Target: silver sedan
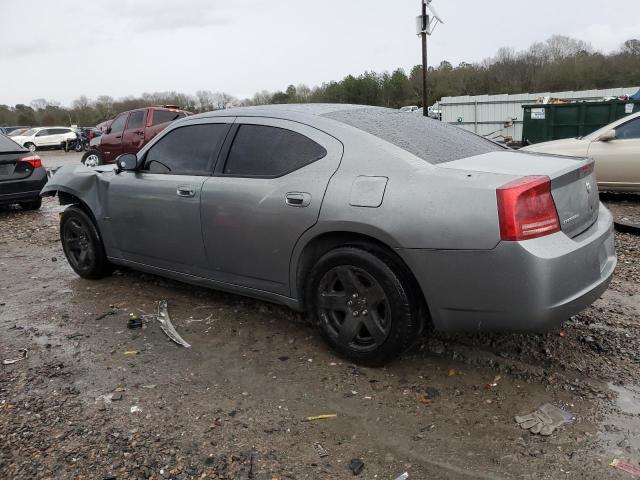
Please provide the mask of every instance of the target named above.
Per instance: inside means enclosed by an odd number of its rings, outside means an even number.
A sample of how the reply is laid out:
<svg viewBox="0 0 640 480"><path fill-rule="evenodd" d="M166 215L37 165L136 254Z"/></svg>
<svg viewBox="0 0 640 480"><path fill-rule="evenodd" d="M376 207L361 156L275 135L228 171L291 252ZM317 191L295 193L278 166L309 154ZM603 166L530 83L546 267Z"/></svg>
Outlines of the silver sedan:
<svg viewBox="0 0 640 480"><path fill-rule="evenodd" d="M518 153L441 122L382 108L338 105L301 105L242 108L197 115L175 122L137 154L120 156L116 165L90 169L81 165L60 168L41 194L56 195L68 207L61 217L61 239L69 263L82 278L97 279L109 274L115 266L125 266L195 284L277 302L308 313L332 348L353 361L371 365L382 365L411 346L429 321L439 330L537 331L555 327L596 300L606 289L616 264L612 217L600 203L591 159Z"/></svg>

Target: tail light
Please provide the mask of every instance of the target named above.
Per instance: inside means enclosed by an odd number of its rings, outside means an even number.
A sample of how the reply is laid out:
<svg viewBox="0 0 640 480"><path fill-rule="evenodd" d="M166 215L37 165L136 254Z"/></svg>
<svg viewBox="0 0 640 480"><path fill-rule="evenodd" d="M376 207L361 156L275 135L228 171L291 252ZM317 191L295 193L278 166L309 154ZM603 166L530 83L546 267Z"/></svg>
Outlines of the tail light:
<svg viewBox="0 0 640 480"><path fill-rule="evenodd" d="M30 164L34 169L42 166L42 163L40 158L37 154L32 156L24 157L19 160L21 162Z"/></svg>
<svg viewBox="0 0 640 480"><path fill-rule="evenodd" d="M516 241L536 238L560 231L560 223L556 207L551 192L551 182L549 177L543 176L529 176L511 182L497 189L497 199L501 238L506 241Z"/></svg>

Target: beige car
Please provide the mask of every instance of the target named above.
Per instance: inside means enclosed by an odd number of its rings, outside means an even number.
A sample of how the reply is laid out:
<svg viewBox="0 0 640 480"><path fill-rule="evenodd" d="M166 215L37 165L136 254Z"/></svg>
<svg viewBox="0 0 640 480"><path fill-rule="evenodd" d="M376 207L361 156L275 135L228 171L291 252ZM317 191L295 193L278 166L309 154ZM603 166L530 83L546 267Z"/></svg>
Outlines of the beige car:
<svg viewBox="0 0 640 480"><path fill-rule="evenodd" d="M640 192L640 111L614 122L591 134L581 138L557 140L533 145L520 149L524 151L584 157L589 157L595 160L597 180L600 190L615 191Z"/></svg>

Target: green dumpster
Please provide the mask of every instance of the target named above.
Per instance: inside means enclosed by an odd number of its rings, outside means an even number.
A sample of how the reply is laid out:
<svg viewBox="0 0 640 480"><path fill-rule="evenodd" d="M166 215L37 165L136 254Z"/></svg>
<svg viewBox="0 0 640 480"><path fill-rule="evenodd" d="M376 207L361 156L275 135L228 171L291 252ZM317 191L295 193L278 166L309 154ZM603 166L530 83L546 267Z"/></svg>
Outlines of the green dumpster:
<svg viewBox="0 0 640 480"><path fill-rule="evenodd" d="M522 145L532 144L559 139L581 137L589 134L627 115L640 111L640 102L624 101L615 100L606 102L580 102L560 104L547 104L523 105L524 113Z"/></svg>

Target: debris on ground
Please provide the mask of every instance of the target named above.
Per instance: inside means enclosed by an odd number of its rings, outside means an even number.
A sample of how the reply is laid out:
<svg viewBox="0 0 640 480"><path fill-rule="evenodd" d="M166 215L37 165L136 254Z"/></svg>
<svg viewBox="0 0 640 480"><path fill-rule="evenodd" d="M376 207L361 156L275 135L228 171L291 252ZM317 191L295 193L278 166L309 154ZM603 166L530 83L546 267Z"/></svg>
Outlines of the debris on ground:
<svg viewBox="0 0 640 480"><path fill-rule="evenodd" d="M337 418L337 414L325 414L321 415L313 416L306 417L305 421L309 422L313 421L320 420L332 419Z"/></svg>
<svg viewBox="0 0 640 480"><path fill-rule="evenodd" d="M113 308L98 316L94 319L94 321L98 321L103 319L109 316L114 315L118 313L116 309Z"/></svg>
<svg viewBox="0 0 640 480"><path fill-rule="evenodd" d="M498 386L498 382L502 379L502 376L500 375L496 375L494 378L494 380L492 382L485 385L485 389L489 390Z"/></svg>
<svg viewBox="0 0 640 480"><path fill-rule="evenodd" d="M409 479L409 475L408 472L404 472L404 473L397 477L395 480L407 480Z"/></svg>
<svg viewBox="0 0 640 480"><path fill-rule="evenodd" d="M575 416L571 413L548 403L543 405L530 414L522 416L515 416L515 421L524 429L528 430L532 433L547 436L551 435L556 429L565 424L575 420Z"/></svg>
<svg viewBox="0 0 640 480"><path fill-rule="evenodd" d="M142 409L138 406L131 406L130 409L130 413L138 413L142 412Z"/></svg>
<svg viewBox="0 0 640 480"><path fill-rule="evenodd" d="M614 459L610 465L615 468L619 470L623 471L632 475L640 478L640 466L632 464L628 462L618 459Z"/></svg>
<svg viewBox="0 0 640 480"><path fill-rule="evenodd" d="M169 338L176 343L185 347L185 348L189 348L192 346L184 340L178 333L175 329L173 325L169 316L168 308L168 304L166 300L161 300L158 304L158 308L157 319L160 324L162 329Z"/></svg>
<svg viewBox="0 0 640 480"><path fill-rule="evenodd" d="M132 329L138 329L142 328L143 324L142 319L138 316L132 313L131 313L128 320L127 324L127 328Z"/></svg>
<svg viewBox="0 0 640 480"><path fill-rule="evenodd" d="M314 445L314 447L320 458L324 458L329 456L329 454L327 450L318 442L317 441Z"/></svg>
<svg viewBox="0 0 640 480"><path fill-rule="evenodd" d="M135 356L139 354L140 352L137 350L133 350L129 351L125 351L124 354L126 356Z"/></svg>
<svg viewBox="0 0 640 480"><path fill-rule="evenodd" d="M354 476L358 476L363 470L365 465L363 461L360 459L352 459L350 463L349 468L352 472Z"/></svg>
<svg viewBox="0 0 640 480"><path fill-rule="evenodd" d="M3 360L2 364L5 365L11 365L23 360L27 358L28 356L28 349L24 348L22 348L18 350L18 351L20 355L19 357L7 359Z"/></svg>

